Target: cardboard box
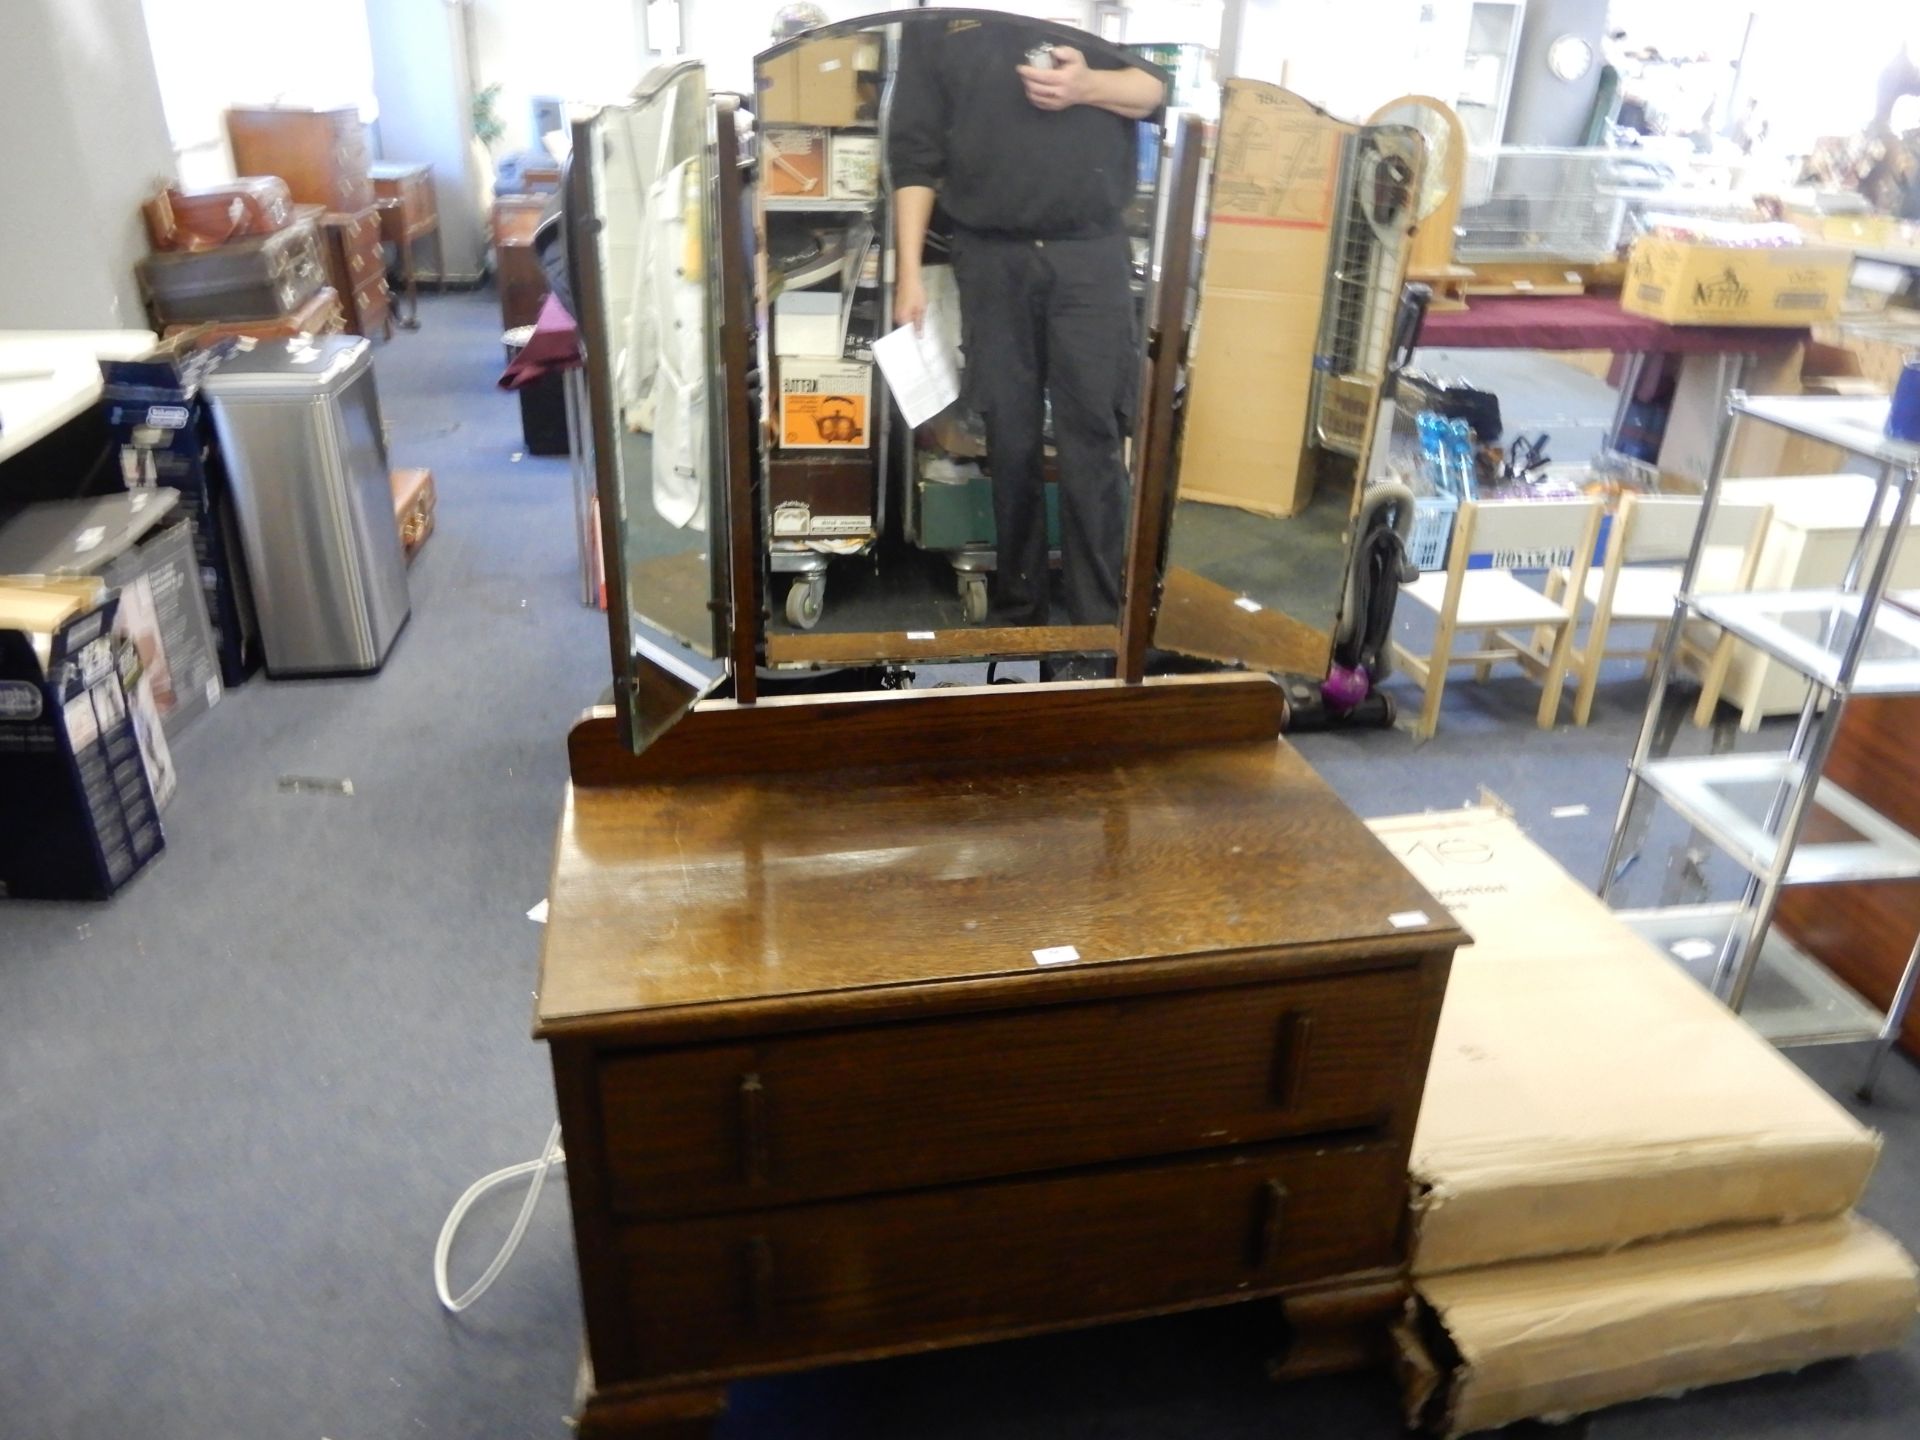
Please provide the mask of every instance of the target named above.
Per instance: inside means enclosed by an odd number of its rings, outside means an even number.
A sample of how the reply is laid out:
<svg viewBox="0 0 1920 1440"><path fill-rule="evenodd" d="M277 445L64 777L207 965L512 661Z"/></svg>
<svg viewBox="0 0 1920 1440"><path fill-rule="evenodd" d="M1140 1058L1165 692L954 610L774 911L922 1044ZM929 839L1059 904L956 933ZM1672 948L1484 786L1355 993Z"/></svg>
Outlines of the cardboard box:
<svg viewBox="0 0 1920 1440"><path fill-rule="evenodd" d="M831 136L829 190L833 199L860 200L877 198L880 192L880 154L878 136L863 133L838 131Z"/></svg>
<svg viewBox="0 0 1920 1440"><path fill-rule="evenodd" d="M1727 1231L1600 1255L1505 1266L1420 1281L1415 1317L1398 1332L1409 1422L1451 1437L1533 1418L1558 1420L1626 1401L1664 1395L1899 1346L1911 1327L1920 1290L1913 1262L1899 1244L1870 1224L1851 1216L1805 1225Z"/></svg>
<svg viewBox="0 0 1920 1440"><path fill-rule="evenodd" d="M1274 515L1296 515L1311 497L1314 479L1307 453L1312 383L1343 144L1352 127L1334 119L1299 97L1260 82L1228 81L1218 144L1178 485L1183 496Z"/></svg>
<svg viewBox="0 0 1920 1440"><path fill-rule="evenodd" d="M1621 308L1675 325L1803 327L1835 319L1839 315L1852 265L1852 253L1842 248L1816 245L1762 248L1722 247L1650 234L1633 243Z"/></svg>
<svg viewBox="0 0 1920 1440"><path fill-rule="evenodd" d="M796 290L782 292L774 301L773 332L775 355L783 357L840 357L844 349L844 336L841 329L842 295L838 290Z"/></svg>
<svg viewBox="0 0 1920 1440"><path fill-rule="evenodd" d="M1421 1277L1515 1260L1603 1250L1716 1226L1803 1221L1845 1213L1857 1202L1878 1159L1879 1140L1666 957L1651 948L1499 812L1479 808L1370 822L1374 832L1476 939L1456 954L1411 1153L1413 1273Z"/></svg>
<svg viewBox="0 0 1920 1440"><path fill-rule="evenodd" d="M865 537L873 534L875 475L872 460L863 453L772 456L768 469L768 484L773 535L782 538L824 538Z"/></svg>
<svg viewBox="0 0 1920 1440"><path fill-rule="evenodd" d="M789 358L778 365L780 393L780 445L790 449L866 450L870 437L871 364L841 360Z"/></svg>
<svg viewBox="0 0 1920 1440"><path fill-rule="evenodd" d="M828 133L824 128L787 125L767 126L761 133L760 141L762 156L760 169L768 198L826 198L828 191Z"/></svg>
<svg viewBox="0 0 1920 1440"><path fill-rule="evenodd" d="M159 852L164 842L150 774L171 771L160 756L150 760L142 747L158 738L157 725L142 735L135 727L117 661L112 629L117 603L96 580L14 586L0 583L0 896L52 899L101 899L111 895Z"/></svg>
<svg viewBox="0 0 1920 1440"><path fill-rule="evenodd" d="M880 70L879 36L856 35L832 39L809 39L771 61L759 62L756 72L756 116L761 124L798 124L835 127L856 124L872 118L876 97L874 84L862 78Z"/></svg>

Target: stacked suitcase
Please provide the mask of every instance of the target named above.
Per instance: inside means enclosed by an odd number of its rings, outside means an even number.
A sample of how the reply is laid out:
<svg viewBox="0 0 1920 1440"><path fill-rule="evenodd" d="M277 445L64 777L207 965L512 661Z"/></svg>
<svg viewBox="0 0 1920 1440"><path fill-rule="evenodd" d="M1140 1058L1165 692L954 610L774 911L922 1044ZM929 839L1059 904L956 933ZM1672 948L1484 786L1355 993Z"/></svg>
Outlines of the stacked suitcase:
<svg viewBox="0 0 1920 1440"><path fill-rule="evenodd" d="M342 314L337 293L328 285L320 232L310 213L293 204L283 183L271 177L244 177L222 188L193 192L166 191L147 204L149 235L158 248L137 265L138 276L155 325L172 336L192 327L206 326L208 339L243 333L267 338L338 331Z"/></svg>

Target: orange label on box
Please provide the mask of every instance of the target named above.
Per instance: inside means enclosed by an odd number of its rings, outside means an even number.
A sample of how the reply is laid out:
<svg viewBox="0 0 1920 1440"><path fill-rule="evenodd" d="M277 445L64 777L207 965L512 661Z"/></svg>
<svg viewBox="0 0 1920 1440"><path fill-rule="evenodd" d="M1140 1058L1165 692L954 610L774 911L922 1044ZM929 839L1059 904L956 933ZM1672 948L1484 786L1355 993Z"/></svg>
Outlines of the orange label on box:
<svg viewBox="0 0 1920 1440"><path fill-rule="evenodd" d="M862 394L788 394L782 399L782 444L790 447L809 448L863 448L867 443L867 397Z"/></svg>

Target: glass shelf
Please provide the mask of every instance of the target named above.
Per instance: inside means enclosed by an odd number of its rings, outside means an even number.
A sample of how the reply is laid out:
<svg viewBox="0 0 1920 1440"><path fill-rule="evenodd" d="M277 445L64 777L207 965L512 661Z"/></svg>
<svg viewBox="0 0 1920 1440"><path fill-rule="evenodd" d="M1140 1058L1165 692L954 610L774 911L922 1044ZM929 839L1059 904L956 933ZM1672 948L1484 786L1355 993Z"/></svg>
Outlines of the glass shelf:
<svg viewBox="0 0 1920 1440"><path fill-rule="evenodd" d="M1832 590L1717 593L1693 598L1693 611L1830 690L1838 691L1842 653L1858 621L1863 596ZM1848 693L1874 695L1920 693L1920 618L1903 608L1881 604L1873 617L1873 629Z"/></svg>
<svg viewBox="0 0 1920 1440"><path fill-rule="evenodd" d="M1837 446L1864 457L1899 466L1920 465L1920 443L1892 440L1883 433L1891 401L1877 397L1811 396L1774 397L1741 394L1734 399L1734 407L1738 412Z"/></svg>
<svg viewBox="0 0 1920 1440"><path fill-rule="evenodd" d="M1762 754L1695 757L1648 762L1641 771L1641 779L1718 847L1755 876L1765 876L1774 860L1779 842L1764 829L1764 816L1779 787L1796 779L1800 766L1787 755ZM1823 779L1818 783L1814 812L1789 863L1785 882L1792 885L1920 878L1920 842L1840 787Z"/></svg>
<svg viewBox="0 0 1920 1440"><path fill-rule="evenodd" d="M1778 1046L1869 1041L1877 1038L1884 1017L1844 983L1778 933L1770 930L1765 938L1740 1014L1759 1035ZM1708 989L1721 949L1741 910L1735 904L1618 912L1617 917Z"/></svg>

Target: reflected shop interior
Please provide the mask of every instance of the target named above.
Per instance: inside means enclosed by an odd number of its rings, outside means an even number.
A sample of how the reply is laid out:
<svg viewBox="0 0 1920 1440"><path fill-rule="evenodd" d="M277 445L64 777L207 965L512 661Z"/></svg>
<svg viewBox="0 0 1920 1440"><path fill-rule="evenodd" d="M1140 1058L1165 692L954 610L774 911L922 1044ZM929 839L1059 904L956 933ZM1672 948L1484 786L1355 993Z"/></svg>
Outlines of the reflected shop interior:
<svg viewBox="0 0 1920 1440"><path fill-rule="evenodd" d="M916 9L811 29L758 55L753 97L710 97L697 63L654 71L626 103L577 124L567 212L589 376L613 610L632 645L614 655L627 706L644 686L666 718L725 687L731 653L765 674L936 661L1044 658L1049 672L1083 679L1113 674L1127 592L1146 586L1155 667L1238 666L1323 676L1343 609L1363 479L1392 353L1421 161L1421 138L1408 126L1350 126L1257 81L1230 83L1226 102L1246 110L1233 149L1193 162L1189 234L1172 235L1177 75L1147 55L1054 25L990 12ZM1294 349L1314 381L1262 409L1257 462L1238 454L1226 382L1248 347ZM1172 422L1157 463L1142 432L1154 377L1155 306L1176 248L1181 302L1158 360ZM742 316L740 354L726 355L729 305ZM1249 335L1232 310L1260 315L1267 334ZM1224 319L1205 324L1212 290Z"/></svg>

